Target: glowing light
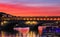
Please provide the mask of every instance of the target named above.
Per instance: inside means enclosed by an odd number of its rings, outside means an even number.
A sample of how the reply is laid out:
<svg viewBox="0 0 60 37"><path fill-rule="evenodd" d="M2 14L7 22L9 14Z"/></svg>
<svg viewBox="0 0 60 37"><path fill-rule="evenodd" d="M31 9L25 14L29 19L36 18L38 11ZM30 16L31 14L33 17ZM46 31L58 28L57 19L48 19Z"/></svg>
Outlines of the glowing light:
<svg viewBox="0 0 60 37"><path fill-rule="evenodd" d="M53 18L50 18L50 20L53 20Z"/></svg>
<svg viewBox="0 0 60 37"><path fill-rule="evenodd" d="M40 20L43 20L43 18L40 18Z"/></svg>
<svg viewBox="0 0 60 37"><path fill-rule="evenodd" d="M30 20L33 20L31 17Z"/></svg>
<svg viewBox="0 0 60 37"><path fill-rule="evenodd" d="M30 24L32 22L28 21L26 22L24 23L26 24Z"/></svg>
<svg viewBox="0 0 60 37"><path fill-rule="evenodd" d="M23 18L23 20L26 20L26 18Z"/></svg>
<svg viewBox="0 0 60 37"><path fill-rule="evenodd" d="M36 21L26 21L25 24L30 25L35 25L39 23Z"/></svg>
<svg viewBox="0 0 60 37"><path fill-rule="evenodd" d="M48 17L47 20L50 20Z"/></svg>
<svg viewBox="0 0 60 37"><path fill-rule="evenodd" d="M29 20L29 18L26 19Z"/></svg>
<svg viewBox="0 0 60 37"><path fill-rule="evenodd" d="M5 21L2 21L1 24L2 26L7 23L9 22Z"/></svg>
<svg viewBox="0 0 60 37"><path fill-rule="evenodd" d="M37 24L37 22L35 21L30 22L33 24Z"/></svg>
<svg viewBox="0 0 60 37"><path fill-rule="evenodd" d="M56 23L58 24L58 20Z"/></svg>
<svg viewBox="0 0 60 37"><path fill-rule="evenodd" d="M43 19L46 20L46 18Z"/></svg>
<svg viewBox="0 0 60 37"><path fill-rule="evenodd" d="M36 20L36 18L33 18L33 20Z"/></svg>
<svg viewBox="0 0 60 37"><path fill-rule="evenodd" d="M55 17L54 20L57 20Z"/></svg>
<svg viewBox="0 0 60 37"><path fill-rule="evenodd" d="M39 18L36 19L39 20Z"/></svg>
<svg viewBox="0 0 60 37"><path fill-rule="evenodd" d="M56 19L59 20L60 20L60 18Z"/></svg>

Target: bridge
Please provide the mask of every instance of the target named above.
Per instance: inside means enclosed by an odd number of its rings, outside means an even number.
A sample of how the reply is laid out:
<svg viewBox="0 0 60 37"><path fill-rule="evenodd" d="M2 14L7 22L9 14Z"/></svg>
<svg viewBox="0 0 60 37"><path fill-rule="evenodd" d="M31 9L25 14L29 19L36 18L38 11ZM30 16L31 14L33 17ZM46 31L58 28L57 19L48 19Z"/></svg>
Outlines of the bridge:
<svg viewBox="0 0 60 37"><path fill-rule="evenodd" d="M0 21L1 25L0 23L0 30L10 33L15 33L16 31L14 32L13 28L21 27L24 28L25 27L29 27L30 29L30 31L32 31L36 33L38 33L38 27L41 26L41 27L44 26L42 27L46 26L47 29L53 28L51 29L54 29L54 26L56 28L60 28L60 16L15 16L8 14L4 13L0 13L1 16L0 17L1 18ZM8 31L12 30L11 31L11 32ZM49 34L49 30L48 29L48 31ZM17 33L18 33L19 32L17 32Z"/></svg>

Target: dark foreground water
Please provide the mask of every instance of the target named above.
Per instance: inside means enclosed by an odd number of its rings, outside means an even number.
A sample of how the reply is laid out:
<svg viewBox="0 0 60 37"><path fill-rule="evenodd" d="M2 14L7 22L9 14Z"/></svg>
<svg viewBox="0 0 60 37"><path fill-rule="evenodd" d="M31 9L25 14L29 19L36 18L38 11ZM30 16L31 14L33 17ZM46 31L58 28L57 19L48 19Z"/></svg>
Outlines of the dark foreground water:
<svg viewBox="0 0 60 37"><path fill-rule="evenodd" d="M59 35L54 35L54 33L44 33L40 36L40 35L34 32L30 31L26 36L26 37L60 37ZM20 33L11 33L3 31L0 31L0 37L22 37L24 36Z"/></svg>

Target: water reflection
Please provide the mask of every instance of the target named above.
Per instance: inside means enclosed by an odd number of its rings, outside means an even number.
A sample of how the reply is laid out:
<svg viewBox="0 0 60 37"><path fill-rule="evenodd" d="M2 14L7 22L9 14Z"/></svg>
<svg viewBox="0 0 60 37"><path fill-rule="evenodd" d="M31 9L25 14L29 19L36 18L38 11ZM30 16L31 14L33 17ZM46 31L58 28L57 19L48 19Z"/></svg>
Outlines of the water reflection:
<svg viewBox="0 0 60 37"><path fill-rule="evenodd" d="M0 33L0 37L22 37L24 36L20 33L13 34L5 32L6 31L1 31ZM59 37L55 35L45 35L39 36L41 35L34 33L36 32L31 31L25 36L28 37Z"/></svg>
<svg viewBox="0 0 60 37"><path fill-rule="evenodd" d="M24 36L20 33L13 34L7 33L3 31L1 31L0 36L1 37L21 37ZM28 37L37 37L36 33L31 31L32 32L30 32L25 36Z"/></svg>
<svg viewBox="0 0 60 37"><path fill-rule="evenodd" d="M48 26L50 27L39 26L39 30L43 27L44 28L42 32L42 35L38 34L40 33L37 28L37 30L34 29L34 31L32 27L29 32L26 36L27 37L56 37L60 36L60 27L55 26L57 27L53 26L55 27L52 27ZM7 30L9 29L4 30L0 31L0 37L23 37L23 36L19 31L11 29ZM34 28L35 28L35 27L34 26Z"/></svg>

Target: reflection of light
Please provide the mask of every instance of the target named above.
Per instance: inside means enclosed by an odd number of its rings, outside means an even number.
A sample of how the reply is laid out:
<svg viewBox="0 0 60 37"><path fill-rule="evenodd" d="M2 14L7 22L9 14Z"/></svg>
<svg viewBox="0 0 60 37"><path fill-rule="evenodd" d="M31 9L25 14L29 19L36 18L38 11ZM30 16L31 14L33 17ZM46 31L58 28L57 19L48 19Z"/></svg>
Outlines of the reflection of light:
<svg viewBox="0 0 60 37"><path fill-rule="evenodd" d="M17 35L19 35L17 32L16 37L20 37Z"/></svg>
<svg viewBox="0 0 60 37"><path fill-rule="evenodd" d="M4 32L2 30L1 33L2 37L4 37Z"/></svg>
<svg viewBox="0 0 60 37"><path fill-rule="evenodd" d="M36 36L35 32L30 31L32 32L30 32L30 37L36 37Z"/></svg>
<svg viewBox="0 0 60 37"><path fill-rule="evenodd" d="M25 24L30 25L35 25L39 23L36 21L26 21Z"/></svg>
<svg viewBox="0 0 60 37"><path fill-rule="evenodd" d="M57 33L60 33L60 28L57 28L55 29Z"/></svg>

